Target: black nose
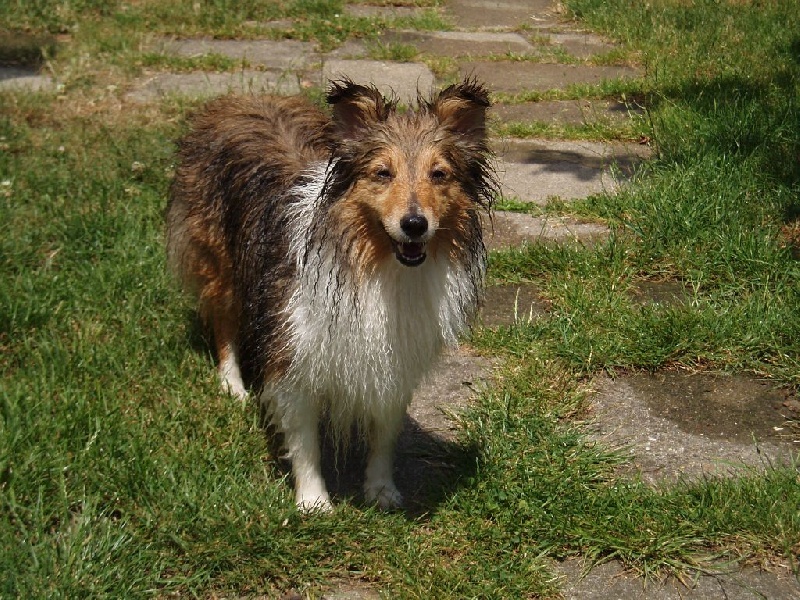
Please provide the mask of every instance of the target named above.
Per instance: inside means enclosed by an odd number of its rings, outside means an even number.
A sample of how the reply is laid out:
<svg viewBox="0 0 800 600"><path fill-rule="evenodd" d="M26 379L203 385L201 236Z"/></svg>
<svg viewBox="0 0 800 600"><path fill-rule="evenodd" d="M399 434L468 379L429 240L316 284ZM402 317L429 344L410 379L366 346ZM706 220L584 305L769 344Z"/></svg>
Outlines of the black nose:
<svg viewBox="0 0 800 600"><path fill-rule="evenodd" d="M420 214L410 214L403 217L400 222L400 226L403 232L411 238L417 238L425 234L428 229L428 222L425 216Z"/></svg>

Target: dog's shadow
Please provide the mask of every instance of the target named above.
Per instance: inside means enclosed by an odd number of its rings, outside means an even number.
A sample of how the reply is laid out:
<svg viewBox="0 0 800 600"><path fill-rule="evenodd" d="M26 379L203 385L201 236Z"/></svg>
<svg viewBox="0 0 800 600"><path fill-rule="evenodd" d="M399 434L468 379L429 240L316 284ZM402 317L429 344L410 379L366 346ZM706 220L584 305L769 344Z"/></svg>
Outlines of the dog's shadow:
<svg viewBox="0 0 800 600"><path fill-rule="evenodd" d="M463 444L447 439L427 430L411 417L406 415L403 428L397 443L394 472L395 482L404 500L401 511L411 518L418 518L423 515L430 515L456 491L474 476L477 465L478 449L470 444ZM363 486L368 450L366 445L354 430L349 444L343 449L338 447L326 433L324 423L320 429L322 452L322 467L323 475L334 505L344 502L358 506L367 506L363 493ZM282 458L282 437L268 421L268 417L262 406L262 426L280 470L287 476L286 481L292 484L290 460Z"/></svg>
<svg viewBox="0 0 800 600"><path fill-rule="evenodd" d="M456 491L473 477L476 469L478 452L477 448L442 437L426 429L410 416L406 416L403 429L397 443L394 474L396 484L404 499L403 510L408 516L416 518L422 515L431 514ZM337 456L334 447L329 441L323 444L323 474L335 502L345 499L355 504L364 504L362 489L366 464L367 450L365 443L353 443L348 451Z"/></svg>

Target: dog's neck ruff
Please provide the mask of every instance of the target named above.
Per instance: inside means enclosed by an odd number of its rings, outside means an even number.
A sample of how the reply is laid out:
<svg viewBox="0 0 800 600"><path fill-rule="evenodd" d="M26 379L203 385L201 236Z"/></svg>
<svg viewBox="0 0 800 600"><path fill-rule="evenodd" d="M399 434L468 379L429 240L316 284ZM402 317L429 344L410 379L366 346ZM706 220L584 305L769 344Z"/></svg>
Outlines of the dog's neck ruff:
<svg viewBox="0 0 800 600"><path fill-rule="evenodd" d="M307 179L291 191L295 201L291 206L288 225L291 231L290 258L296 262L297 280L287 310L293 359L287 376L312 395L343 398L353 402L380 402L399 397L406 401L446 345L456 345L459 335L465 331L477 307L485 262L482 254L465 263L453 261L445 252L416 267L406 267L393 257L368 268L355 270L348 263L347 249L342 247L336 235L327 235L326 207L331 205L323 195L330 166L318 165L311 170Z"/></svg>

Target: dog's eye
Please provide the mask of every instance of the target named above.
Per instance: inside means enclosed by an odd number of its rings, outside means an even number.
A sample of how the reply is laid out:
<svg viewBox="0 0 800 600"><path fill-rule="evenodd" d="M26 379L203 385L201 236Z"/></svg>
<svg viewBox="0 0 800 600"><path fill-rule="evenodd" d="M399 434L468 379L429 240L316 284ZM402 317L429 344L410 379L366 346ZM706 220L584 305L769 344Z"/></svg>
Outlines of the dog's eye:
<svg viewBox="0 0 800 600"><path fill-rule="evenodd" d="M391 170L387 168L383 167L378 169L374 172L374 176L376 180L387 182L393 180L393 174Z"/></svg>
<svg viewBox="0 0 800 600"><path fill-rule="evenodd" d="M443 183L448 180L449 173L445 169L441 168L434 168L430 173L430 179L435 183Z"/></svg>

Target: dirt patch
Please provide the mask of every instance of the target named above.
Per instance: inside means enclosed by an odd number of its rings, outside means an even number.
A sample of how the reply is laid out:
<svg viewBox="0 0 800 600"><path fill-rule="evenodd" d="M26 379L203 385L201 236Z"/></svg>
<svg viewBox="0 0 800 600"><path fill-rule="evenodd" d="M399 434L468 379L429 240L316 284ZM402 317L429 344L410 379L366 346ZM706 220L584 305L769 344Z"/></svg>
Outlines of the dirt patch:
<svg viewBox="0 0 800 600"><path fill-rule="evenodd" d="M486 289L484 304L478 319L481 326L491 328L514 325L520 323L528 323L545 315L547 310L547 305L541 297L538 287L532 284L504 284L491 286Z"/></svg>

